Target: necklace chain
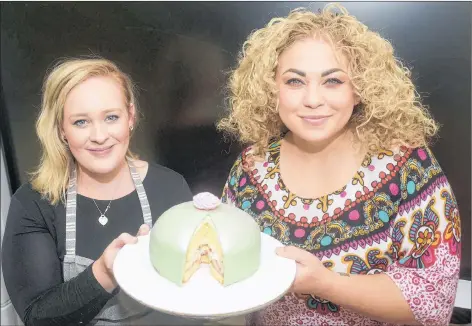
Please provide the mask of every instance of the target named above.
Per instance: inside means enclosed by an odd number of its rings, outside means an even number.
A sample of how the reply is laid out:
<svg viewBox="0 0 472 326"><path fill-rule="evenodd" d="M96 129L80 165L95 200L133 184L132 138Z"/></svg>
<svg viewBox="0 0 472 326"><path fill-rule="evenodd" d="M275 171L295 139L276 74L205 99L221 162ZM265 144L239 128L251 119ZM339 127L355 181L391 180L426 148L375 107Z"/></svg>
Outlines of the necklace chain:
<svg viewBox="0 0 472 326"><path fill-rule="evenodd" d="M121 177L117 187L116 186L113 192L112 198L109 202L104 212L103 213L95 201L96 200L92 198L93 201L96 207L99 211L101 215L99 216L98 221L103 227L106 223L107 225L108 219L106 215L105 215L111 206L111 204L113 200L117 189L121 183L121 182L124 177Z"/></svg>
<svg viewBox="0 0 472 326"><path fill-rule="evenodd" d="M104 212L101 211L96 202L95 199L92 199L95 205L100 212L101 214L101 216L105 216L106 212L107 212L111 205L111 203L113 199L111 200L110 201L107 206Z"/></svg>

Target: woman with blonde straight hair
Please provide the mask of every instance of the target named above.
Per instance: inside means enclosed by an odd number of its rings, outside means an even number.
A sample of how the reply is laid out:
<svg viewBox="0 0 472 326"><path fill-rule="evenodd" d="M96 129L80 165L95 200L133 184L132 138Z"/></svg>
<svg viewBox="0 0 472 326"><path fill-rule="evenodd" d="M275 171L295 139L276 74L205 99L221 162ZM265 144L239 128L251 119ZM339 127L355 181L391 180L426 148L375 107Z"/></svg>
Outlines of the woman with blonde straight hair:
<svg viewBox="0 0 472 326"><path fill-rule="evenodd" d="M13 304L25 325L76 325L80 324L115 325L185 324L189 321L152 311L128 297L117 287L112 268L114 259L123 245L137 242L136 235L146 235L158 216L172 206L192 199L192 194L184 178L175 172L160 165L139 160L129 149L130 138L137 122L137 104L133 84L130 78L111 61L99 58L66 59L54 66L44 81L41 110L36 126L42 149L41 161L30 182L21 186L12 197L2 247L2 264L5 283Z"/></svg>
<svg viewBox="0 0 472 326"><path fill-rule="evenodd" d="M64 118L64 112L63 107L70 90L83 80L93 76L108 76L114 78L122 90L127 105L131 107L129 112L135 124L130 125L130 133L138 124L138 116L134 85L129 77L120 71L114 63L101 59L83 60L67 61L57 65L56 69L49 77L43 88L42 109L36 123L37 134L43 149L39 168L33 173L32 182L33 188L50 200L52 204L58 203L66 194L66 190L71 164L74 157L70 155L65 138L58 125ZM128 147L126 155L130 158L135 158Z"/></svg>
<svg viewBox="0 0 472 326"><path fill-rule="evenodd" d="M264 27L252 33L244 44L238 65L231 75L229 86L230 111L218 126L246 145L230 172L223 193L223 201L231 203L252 215L263 231L286 245L277 252L281 255L297 262L297 273L291 292L279 301L251 315L247 320L254 325L448 325L452 313L459 275L461 236L459 211L451 186L429 147L439 128L416 93L409 70L396 59L390 43L364 25L340 6L329 6L317 13L302 9L293 11L286 17L274 18Z"/></svg>

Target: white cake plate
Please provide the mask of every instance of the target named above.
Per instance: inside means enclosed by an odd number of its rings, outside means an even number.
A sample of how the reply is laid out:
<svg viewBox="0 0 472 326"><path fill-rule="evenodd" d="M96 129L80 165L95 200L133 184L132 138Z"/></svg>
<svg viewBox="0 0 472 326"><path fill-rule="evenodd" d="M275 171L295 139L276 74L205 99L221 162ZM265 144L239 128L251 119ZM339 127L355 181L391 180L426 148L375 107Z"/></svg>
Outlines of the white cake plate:
<svg viewBox="0 0 472 326"><path fill-rule="evenodd" d="M275 250L281 243L268 235L261 233L261 264L259 269L252 277L237 283L224 287L211 276L209 268L204 264L192 277L187 283L180 287L160 276L152 265L149 256L149 235L139 237L138 244L126 245L119 251L113 266L115 278L122 290L135 300L148 307L168 314L191 318L212 319L226 318L246 314L261 309L283 297L292 285L296 274L296 262L276 255Z"/></svg>

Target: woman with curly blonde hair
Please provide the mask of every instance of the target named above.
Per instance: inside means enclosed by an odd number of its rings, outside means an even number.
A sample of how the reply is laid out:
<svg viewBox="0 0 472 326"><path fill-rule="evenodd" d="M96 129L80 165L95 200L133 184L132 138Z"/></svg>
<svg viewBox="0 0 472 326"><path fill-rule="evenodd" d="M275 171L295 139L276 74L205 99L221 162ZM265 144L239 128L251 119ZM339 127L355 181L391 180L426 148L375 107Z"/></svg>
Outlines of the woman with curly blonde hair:
<svg viewBox="0 0 472 326"><path fill-rule="evenodd" d="M219 122L218 127L234 135L244 144L249 145L240 155L232 168L223 192L223 201L233 204L251 214L264 232L278 239L285 245L277 254L297 261L297 275L290 294L267 308L251 315L247 321L257 325L385 325L390 324L447 325L451 316L458 281L460 260L460 220L456 200L447 179L429 147L439 127L421 103L407 69L396 59L390 43L366 27L342 7L329 5L317 14L303 9L293 11L286 18L274 18L264 27L252 33L244 45L239 62L230 79L230 113Z"/></svg>

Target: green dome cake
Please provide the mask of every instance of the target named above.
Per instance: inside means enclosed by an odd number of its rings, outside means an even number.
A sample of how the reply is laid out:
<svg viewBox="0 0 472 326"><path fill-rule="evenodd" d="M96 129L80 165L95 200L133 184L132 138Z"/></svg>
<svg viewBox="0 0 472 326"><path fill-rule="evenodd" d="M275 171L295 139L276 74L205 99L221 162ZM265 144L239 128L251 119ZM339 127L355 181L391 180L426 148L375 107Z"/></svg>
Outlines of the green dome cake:
<svg viewBox="0 0 472 326"><path fill-rule="evenodd" d="M209 193L200 193L190 201L172 207L163 213L157 220L150 233L150 255L151 263L161 276L180 286L186 283L199 268L202 263L209 264L212 276L224 286L230 285L243 280L253 275L260 267L261 237L259 226L249 214L233 206L223 203L215 196Z"/></svg>

